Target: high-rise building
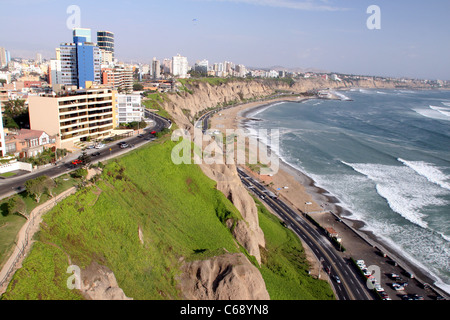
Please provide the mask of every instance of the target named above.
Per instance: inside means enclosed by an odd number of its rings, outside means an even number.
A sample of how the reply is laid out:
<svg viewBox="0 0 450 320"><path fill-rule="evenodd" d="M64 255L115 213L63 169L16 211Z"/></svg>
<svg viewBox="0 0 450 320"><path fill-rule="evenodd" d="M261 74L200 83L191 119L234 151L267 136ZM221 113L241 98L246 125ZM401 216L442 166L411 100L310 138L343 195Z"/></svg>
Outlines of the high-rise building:
<svg viewBox="0 0 450 320"><path fill-rule="evenodd" d="M86 88L86 82L89 81L100 83L101 79L101 61L100 52L98 47L91 43L77 43L77 76L78 80L77 84L79 88Z"/></svg>
<svg viewBox="0 0 450 320"><path fill-rule="evenodd" d="M5 49L6 48L0 47L0 68L6 67L8 63L7 62L7 53Z"/></svg>
<svg viewBox="0 0 450 320"><path fill-rule="evenodd" d="M107 31L98 31L97 34L97 44L99 48L108 52L112 55L112 60L113 62L115 56L114 51L115 51L114 46L114 33Z"/></svg>
<svg viewBox="0 0 450 320"><path fill-rule="evenodd" d="M60 84L61 82L61 75L62 77L61 70L61 61L59 60L54 59L50 60L49 70L48 75L49 73L49 84L51 85L56 84Z"/></svg>
<svg viewBox="0 0 450 320"><path fill-rule="evenodd" d="M73 31L73 42L75 43L82 42L87 42L91 43L92 41L91 33L91 29L87 28L74 28Z"/></svg>
<svg viewBox="0 0 450 320"><path fill-rule="evenodd" d="M101 57L99 49L95 44L91 42L91 33L90 29L80 28L75 28L73 31L73 43L61 43L59 50L56 51L57 57L59 53L59 57L61 62L61 80L60 84L67 85L75 85L81 88L86 88L86 82L93 82L100 83L101 79Z"/></svg>
<svg viewBox="0 0 450 320"><path fill-rule="evenodd" d="M153 79L159 79L161 76L161 70L160 61L158 60L154 57L152 63L152 73Z"/></svg>
<svg viewBox="0 0 450 320"><path fill-rule="evenodd" d="M170 59L165 58L163 61L163 73L166 74L172 74L172 60Z"/></svg>
<svg viewBox="0 0 450 320"><path fill-rule="evenodd" d="M189 66L188 68L188 62L187 57L184 57L179 54L178 54L172 58L172 72L173 76L177 76L181 78L186 78Z"/></svg>
<svg viewBox="0 0 450 320"><path fill-rule="evenodd" d="M77 64L77 49L74 43L62 43L60 46L59 51L61 70L61 77L59 80L58 84L78 86Z"/></svg>
<svg viewBox="0 0 450 320"><path fill-rule="evenodd" d="M37 53L36 56L35 62L39 64L43 63L42 62L42 55L41 53Z"/></svg>

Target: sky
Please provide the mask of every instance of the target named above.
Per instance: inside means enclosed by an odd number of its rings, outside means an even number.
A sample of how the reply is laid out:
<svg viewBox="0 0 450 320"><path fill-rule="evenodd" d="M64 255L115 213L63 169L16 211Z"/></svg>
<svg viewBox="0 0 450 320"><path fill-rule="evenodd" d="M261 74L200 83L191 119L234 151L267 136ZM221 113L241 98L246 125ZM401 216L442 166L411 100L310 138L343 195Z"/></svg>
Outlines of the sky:
<svg viewBox="0 0 450 320"><path fill-rule="evenodd" d="M179 54L187 57L191 66L198 60L207 59L210 63L228 61L252 67L282 66L286 68L312 68L338 73L430 79L450 80L450 0L228 0L88 0L0 0L0 46L10 51L12 57L34 58L38 52L45 58L55 58L54 50L61 42L72 42L72 34L67 24L72 12L66 13L71 4L79 7L81 28L92 28L93 40L97 30L114 31L116 56L120 61L148 63L155 57L161 60ZM374 4L380 9L378 17L373 16L374 12L366 9ZM379 29L368 29L367 20L379 23Z"/></svg>

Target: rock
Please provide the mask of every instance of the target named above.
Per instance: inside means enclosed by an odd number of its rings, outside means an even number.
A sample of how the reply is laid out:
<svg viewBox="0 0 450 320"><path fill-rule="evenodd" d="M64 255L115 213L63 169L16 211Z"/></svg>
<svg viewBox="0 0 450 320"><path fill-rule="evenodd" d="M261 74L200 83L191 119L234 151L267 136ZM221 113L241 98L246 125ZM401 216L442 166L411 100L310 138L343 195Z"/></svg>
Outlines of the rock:
<svg viewBox="0 0 450 320"><path fill-rule="evenodd" d="M93 261L86 269L81 271L81 292L84 297L89 300L132 300L132 298L128 298L123 291L118 285L115 277L112 271L105 266L100 265Z"/></svg>
<svg viewBox="0 0 450 320"><path fill-rule="evenodd" d="M253 265L249 261L242 253L220 255L209 260L195 261L184 264L182 267L183 272L180 279L182 293L187 300L269 300L270 298L263 279L258 269Z"/></svg>
<svg viewBox="0 0 450 320"><path fill-rule="evenodd" d="M223 193L234 205L241 214L244 220L239 220L236 224L233 230L233 235L238 242L246 249L249 254L255 257L259 264L261 264L261 257L259 247L265 247L265 241L263 232L259 225L258 212L254 201L240 181L235 165L222 165L214 164L212 165L201 165L202 170L206 175L217 182L217 189Z"/></svg>

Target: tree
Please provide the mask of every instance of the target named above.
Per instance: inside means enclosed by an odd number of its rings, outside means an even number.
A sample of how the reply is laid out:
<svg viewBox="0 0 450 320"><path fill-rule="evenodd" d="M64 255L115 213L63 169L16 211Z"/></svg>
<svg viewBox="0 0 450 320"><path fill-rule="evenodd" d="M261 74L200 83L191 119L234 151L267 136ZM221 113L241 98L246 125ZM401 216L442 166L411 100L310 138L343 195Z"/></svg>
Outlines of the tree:
<svg viewBox="0 0 450 320"><path fill-rule="evenodd" d="M8 208L8 212L14 214L18 214L24 217L25 217L28 221L29 217L27 213L27 209L26 205L24 201L20 196L16 195L10 199L7 204Z"/></svg>
<svg viewBox="0 0 450 320"><path fill-rule="evenodd" d="M141 91L145 88L144 87L143 85L139 83L135 83L134 85L133 83L133 90L136 91Z"/></svg>
<svg viewBox="0 0 450 320"><path fill-rule="evenodd" d="M26 180L25 187L26 189L29 194L34 196L37 203L39 203L42 195L45 192L46 188L44 184L44 181L49 177L45 176L41 176L27 181Z"/></svg>
<svg viewBox="0 0 450 320"><path fill-rule="evenodd" d="M43 182L45 188L48 194L52 197L53 197L52 191L56 186L56 184L54 180L49 177L46 177L46 178Z"/></svg>
<svg viewBox="0 0 450 320"><path fill-rule="evenodd" d="M91 160L90 154L89 156L86 151L87 150L83 150L81 155L80 155L78 159L81 161L82 161L83 166L88 166L90 164Z"/></svg>
<svg viewBox="0 0 450 320"><path fill-rule="evenodd" d="M72 177L77 178L82 178L84 180L87 176L88 172L87 170L83 168L80 168L76 170L72 173Z"/></svg>

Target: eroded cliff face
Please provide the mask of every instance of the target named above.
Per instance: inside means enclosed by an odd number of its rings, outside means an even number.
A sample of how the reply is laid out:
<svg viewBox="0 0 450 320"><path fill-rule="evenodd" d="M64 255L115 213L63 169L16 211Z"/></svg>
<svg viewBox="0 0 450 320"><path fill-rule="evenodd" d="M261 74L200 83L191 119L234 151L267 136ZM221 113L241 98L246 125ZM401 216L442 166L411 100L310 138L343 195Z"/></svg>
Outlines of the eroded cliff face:
<svg viewBox="0 0 450 320"><path fill-rule="evenodd" d="M184 264L180 281L182 291L185 299L192 300L268 300L270 299L263 279L258 269L250 263L246 257L241 253L235 254L227 254L215 257L211 259L202 261L196 261Z"/></svg>
<svg viewBox="0 0 450 320"><path fill-rule="evenodd" d="M365 80L353 82L338 82L315 78L297 81L292 86L280 81L234 81L215 86L202 82L186 86L190 92L181 92L177 94L168 94L168 100L163 102L162 107L169 112L180 129L189 130L192 136L194 130L192 122L197 114L206 109L232 102L236 103L246 99L261 98L272 94L277 90L290 91L294 93L302 93L312 90L349 88L353 87L366 88L395 88L395 84ZM182 293L188 299L270 299L259 271L243 254L228 255L229 254L202 261L197 261L184 264L182 277ZM236 166L231 164L214 165L202 164L200 166L206 175L217 182L217 187L234 205L240 212L244 220L239 220L232 230L235 239L261 264L260 247L265 248L264 234L259 225L257 210L255 203L241 182L237 173ZM231 228L232 224L226 224Z"/></svg>

